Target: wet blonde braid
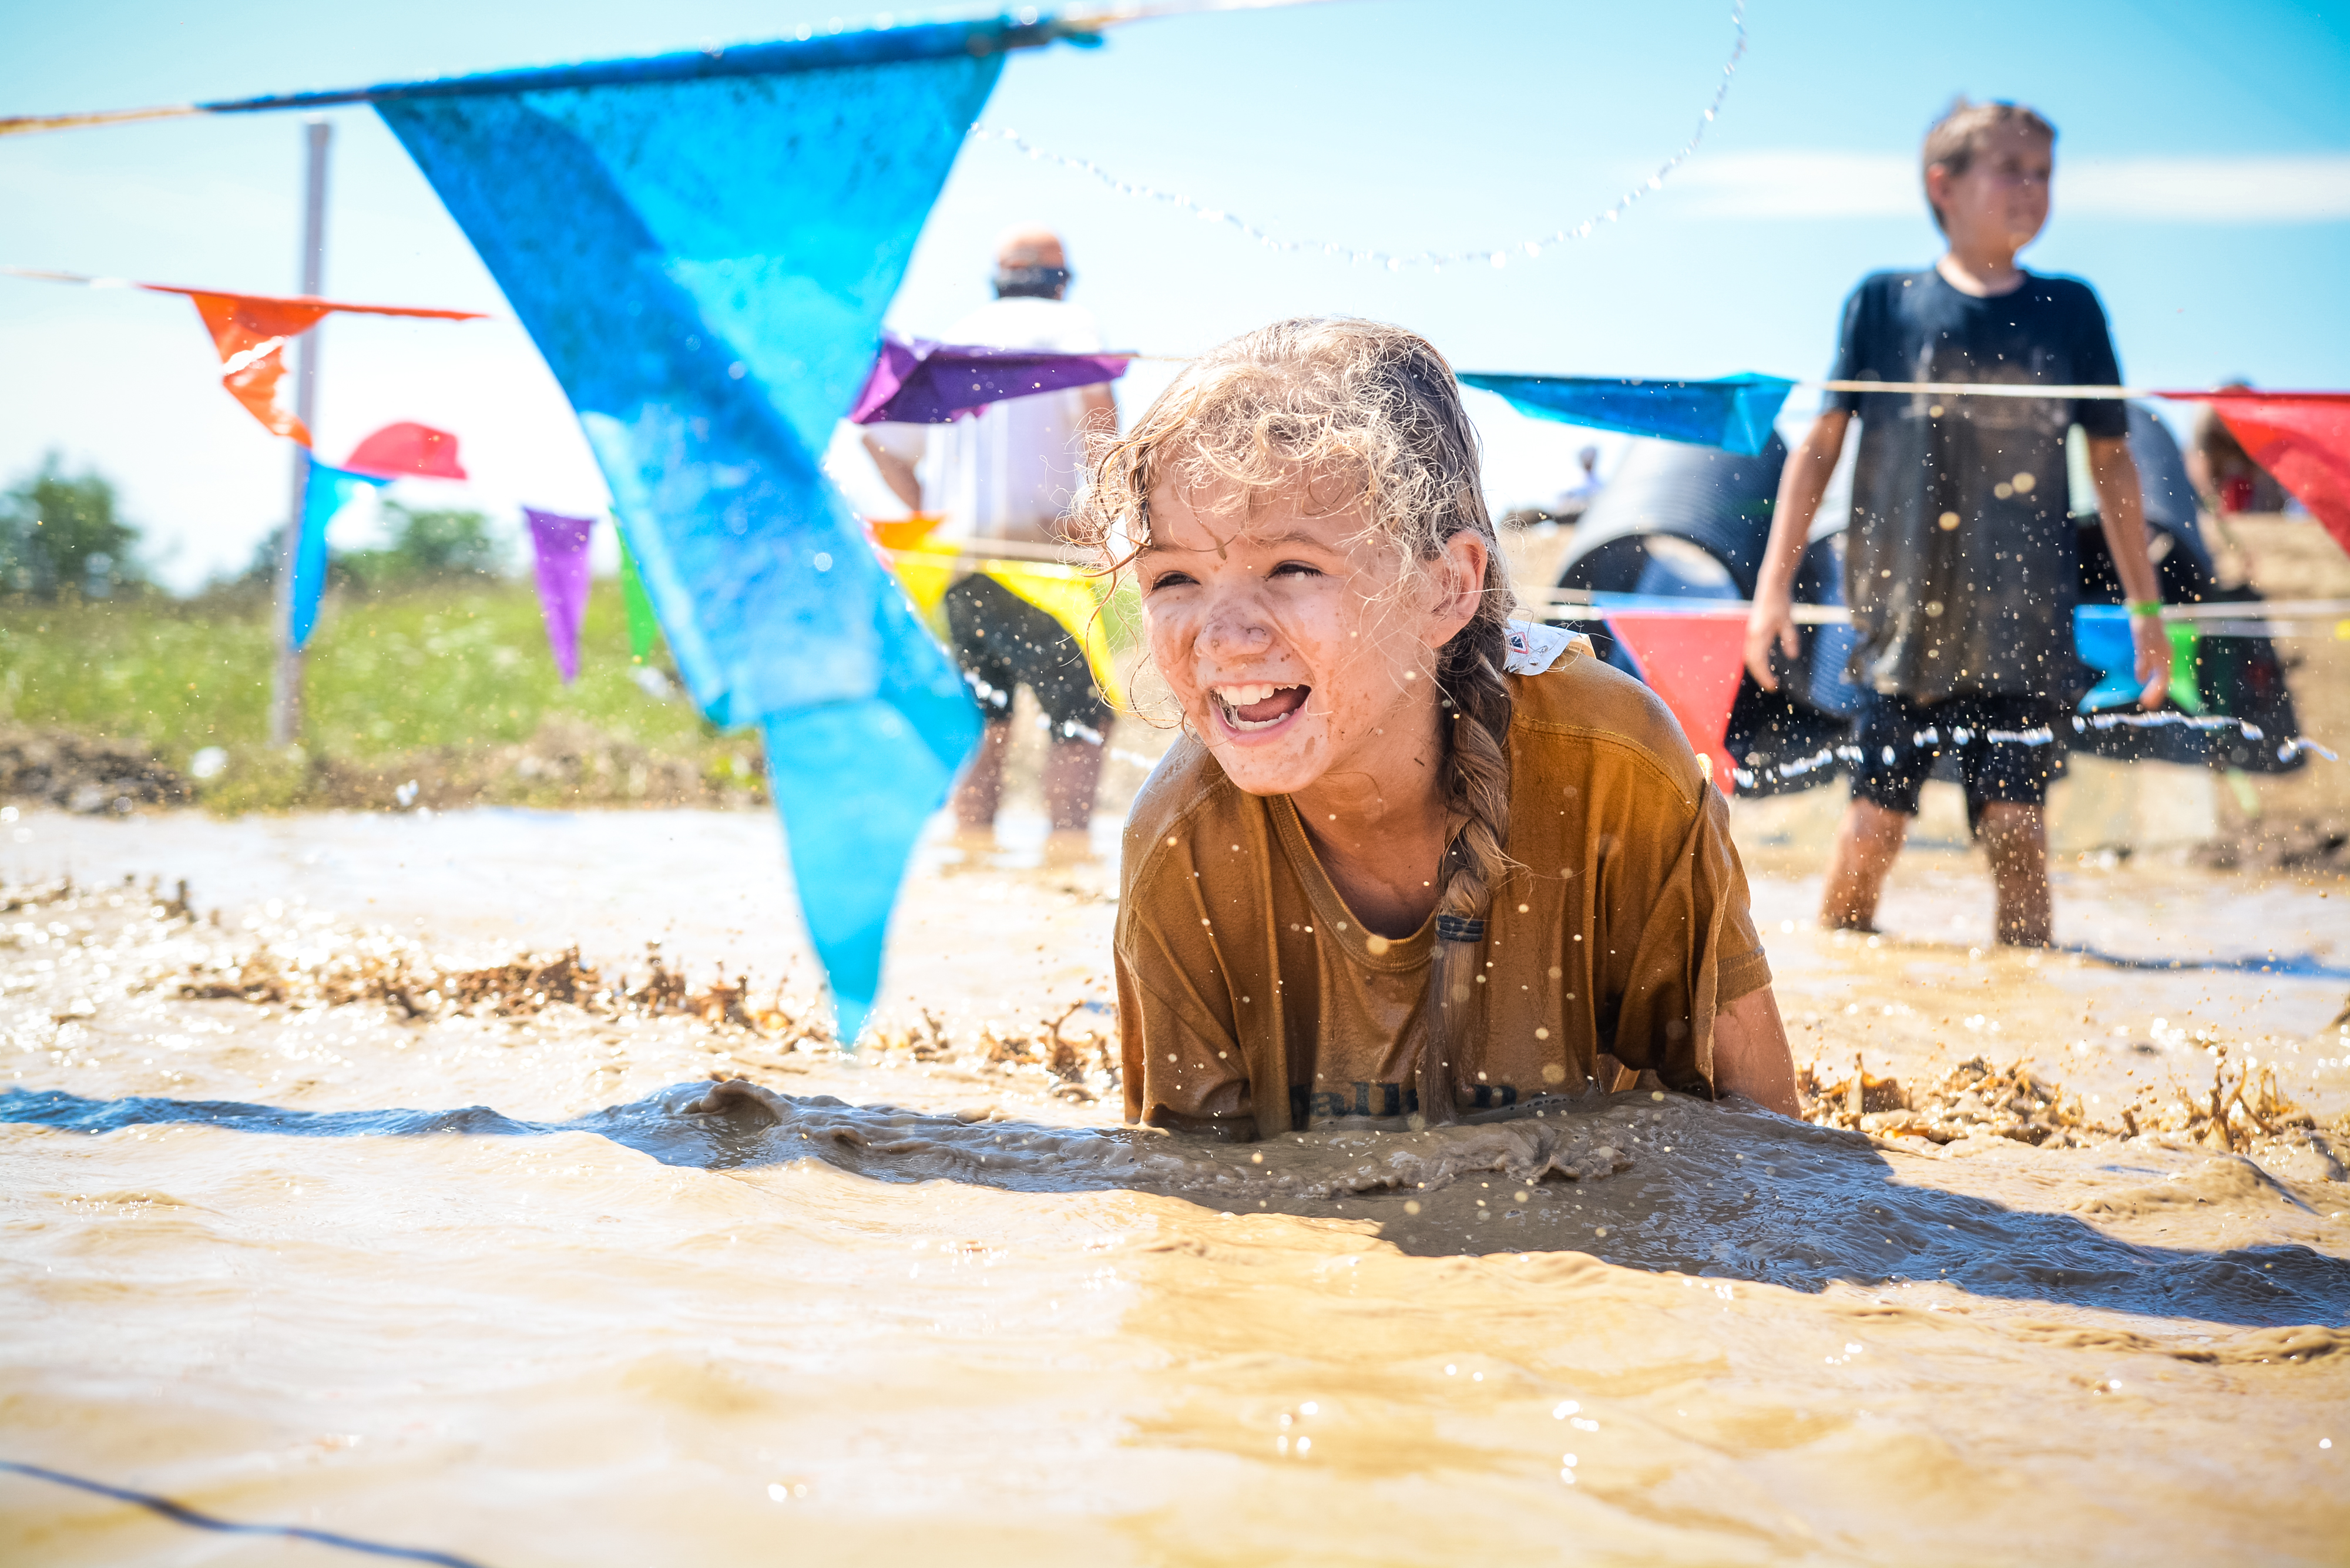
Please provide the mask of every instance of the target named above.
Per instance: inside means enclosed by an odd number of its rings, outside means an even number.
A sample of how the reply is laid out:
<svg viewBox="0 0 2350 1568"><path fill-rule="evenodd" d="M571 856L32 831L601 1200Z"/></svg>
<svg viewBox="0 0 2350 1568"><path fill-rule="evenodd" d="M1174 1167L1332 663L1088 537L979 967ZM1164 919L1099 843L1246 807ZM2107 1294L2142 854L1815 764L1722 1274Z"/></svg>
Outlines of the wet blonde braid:
<svg viewBox="0 0 2350 1568"><path fill-rule="evenodd" d="M1513 867L1506 852L1510 828L1510 771L1506 747L1513 702L1504 677L1507 618L1513 601L1498 551L1490 556L1480 613L1442 649L1436 678L1449 743L1440 786L1450 815L1460 822L1442 861L1445 877L1438 905L1438 936L1430 963L1424 1044L1415 1075L1421 1116L1431 1126L1456 1121L1453 1084L1478 1053L1479 980L1486 961L1485 921L1491 904Z"/></svg>

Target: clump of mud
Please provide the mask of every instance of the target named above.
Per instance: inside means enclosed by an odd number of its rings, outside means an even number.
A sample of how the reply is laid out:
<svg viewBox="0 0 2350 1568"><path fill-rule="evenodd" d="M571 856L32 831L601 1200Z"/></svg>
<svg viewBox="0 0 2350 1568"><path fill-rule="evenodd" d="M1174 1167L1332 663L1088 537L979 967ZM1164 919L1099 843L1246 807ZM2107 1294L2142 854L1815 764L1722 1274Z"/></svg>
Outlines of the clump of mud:
<svg viewBox="0 0 2350 1568"><path fill-rule="evenodd" d="M151 943L209 924L220 936L193 957L144 973L137 989L169 992L185 1000L230 1000L296 1009L378 1002L409 1018L526 1018L564 1004L603 1018L688 1014L713 1026L753 1030L774 1039L831 1041L831 1032L803 1006L787 1004L783 986L764 1002L754 997L748 976L721 977L697 988L650 943L644 976L607 975L583 961L577 947L554 954L520 953L484 967L457 964L414 940L380 929L348 929L317 917L276 923L255 918L235 934L223 929L219 912L200 921L186 881L167 896L151 880L144 896L129 900L149 916L140 933ZM0 915L81 909L87 898L68 878L44 884L0 888ZM27 924L23 931L0 931L0 940L12 945L76 937L73 926Z"/></svg>
<svg viewBox="0 0 2350 1568"><path fill-rule="evenodd" d="M795 989L789 973L771 988L723 965L704 981L691 978L688 966L649 943L643 971L617 971L587 961L577 946L558 952L515 952L488 963L460 961L392 930L347 925L315 911L277 909L246 918L231 930L217 911L202 918L185 880L169 894L151 879L142 894L130 880L110 894L78 889L69 879L0 888L0 914L26 917L15 926L0 925L0 948L103 943L121 954L146 950L124 984L127 991L288 1010L376 1005L408 1022L464 1018L516 1022L567 1015L601 1023L659 1019L695 1020L710 1033L779 1056L844 1050L819 997ZM965 1024L924 1008L914 1026L871 1026L858 1044L861 1056L877 1064L940 1064L1081 1106L1117 1093L1120 1046L1112 1018L1097 1001L1050 1004L1028 1017L993 1018ZM1096 1026L1076 1026L1083 1012Z"/></svg>
<svg viewBox="0 0 2350 1568"><path fill-rule="evenodd" d="M2231 1062L2228 1044L2213 1044L2213 1078L2208 1087L2176 1079L2163 1088L2147 1086L2108 1123L2087 1112L2081 1096L2035 1074L2024 1059L1996 1065L1979 1055L1950 1067L1937 1079L1914 1085L1868 1073L1856 1054L1848 1076L1830 1077L1816 1061L1799 1070L1799 1085L1812 1123L1893 1137L1919 1137L1940 1146L1972 1137L1997 1137L2042 1147L2075 1147L2155 1135L2225 1152L2248 1152L2260 1143L2287 1140L2316 1148L2338 1165L2350 1146L2350 1129L2324 1127L2280 1090L2272 1066Z"/></svg>
<svg viewBox="0 0 2350 1568"><path fill-rule="evenodd" d="M0 802L48 805L88 815L109 811L126 814L137 808L188 804L195 797L186 779L162 763L151 748L136 740L95 738L60 730L40 731L0 728Z"/></svg>
<svg viewBox="0 0 2350 1568"><path fill-rule="evenodd" d="M2217 840L2199 846L2192 855L2192 862L2208 869L2222 871L2318 872L2350 875L2350 818L2335 812L2321 815L2305 815L2291 820L2259 820Z"/></svg>
<svg viewBox="0 0 2350 1568"><path fill-rule="evenodd" d="M1029 1025L1001 1020L985 1020L962 1038L931 1009L921 1008L918 1025L877 1031L874 1043L883 1054L901 1054L921 1063L940 1062L993 1068L1026 1068L1042 1071L1054 1080L1050 1092L1056 1097L1085 1105L1098 1097L1087 1080L1097 1074L1110 1090L1118 1087L1120 1069L1118 1037L1114 1027L1073 1029L1070 1022L1088 1006L1083 1000L1069 1002L1050 1018L1040 1015Z"/></svg>

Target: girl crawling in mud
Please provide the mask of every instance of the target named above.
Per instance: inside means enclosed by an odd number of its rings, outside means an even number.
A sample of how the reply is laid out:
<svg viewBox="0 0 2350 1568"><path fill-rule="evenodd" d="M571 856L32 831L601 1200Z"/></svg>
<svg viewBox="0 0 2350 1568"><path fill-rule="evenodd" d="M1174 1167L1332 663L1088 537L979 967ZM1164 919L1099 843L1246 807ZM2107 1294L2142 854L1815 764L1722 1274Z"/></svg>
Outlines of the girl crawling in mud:
<svg viewBox="0 0 2350 1568"><path fill-rule="evenodd" d="M1481 488L1476 441L1449 366L1423 338L1372 322L1304 319L1240 337L1191 364L1127 437L1101 450L1076 515L1079 534L1136 574L1153 662L1180 705L1184 732L1135 801L1126 830L1116 949L1128 1119L1249 1140L1347 1116L1440 1124L1631 1068L1692 1095L1740 1094L1788 1116L1799 1113L1794 1072L1722 801L1668 711L1638 682L1596 659L1582 638L1512 618L1513 598Z"/></svg>

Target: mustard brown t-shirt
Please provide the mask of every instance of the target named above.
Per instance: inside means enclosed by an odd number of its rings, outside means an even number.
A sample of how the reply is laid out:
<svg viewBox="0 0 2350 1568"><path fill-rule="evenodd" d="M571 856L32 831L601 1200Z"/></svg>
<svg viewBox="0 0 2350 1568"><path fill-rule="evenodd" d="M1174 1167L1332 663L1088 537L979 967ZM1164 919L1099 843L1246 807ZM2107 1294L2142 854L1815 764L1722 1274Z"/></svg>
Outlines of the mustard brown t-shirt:
<svg viewBox="0 0 2350 1568"><path fill-rule="evenodd" d="M1605 1051L1683 1091L1711 1094L1712 1023L1720 1006L1771 983L1722 801L1667 710L1643 685L1576 649L1543 674L1509 676L1515 705L1510 732L1512 873L1495 892L1486 922L1479 1050L1453 1066L1458 1107L1504 1106L1546 1090L1580 1091ZM1383 942L1359 926L1323 869L1288 796L1253 797L1232 784L1210 752L1188 736L1163 758L1132 806L1126 830L1115 948L1128 1120L1264 1137L1345 1116L1408 1116L1419 1108L1412 1070L1421 1042L1434 918L1410 936Z"/></svg>

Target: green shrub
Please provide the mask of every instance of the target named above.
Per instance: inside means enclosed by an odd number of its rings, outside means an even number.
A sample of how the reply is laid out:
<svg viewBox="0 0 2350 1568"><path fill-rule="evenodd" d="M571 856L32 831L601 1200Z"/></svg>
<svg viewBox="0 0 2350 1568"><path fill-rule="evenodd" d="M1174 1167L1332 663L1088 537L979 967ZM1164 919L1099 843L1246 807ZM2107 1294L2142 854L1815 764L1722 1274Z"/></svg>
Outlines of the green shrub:
<svg viewBox="0 0 2350 1568"><path fill-rule="evenodd" d="M138 555L139 529L117 517L114 487L92 469L69 477L63 472L60 456L52 451L39 468L0 496L0 594L48 601L68 596L107 600L124 588L144 587L147 580Z"/></svg>

